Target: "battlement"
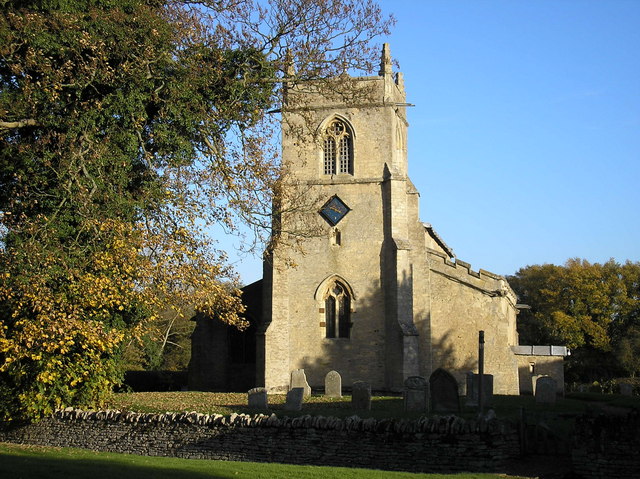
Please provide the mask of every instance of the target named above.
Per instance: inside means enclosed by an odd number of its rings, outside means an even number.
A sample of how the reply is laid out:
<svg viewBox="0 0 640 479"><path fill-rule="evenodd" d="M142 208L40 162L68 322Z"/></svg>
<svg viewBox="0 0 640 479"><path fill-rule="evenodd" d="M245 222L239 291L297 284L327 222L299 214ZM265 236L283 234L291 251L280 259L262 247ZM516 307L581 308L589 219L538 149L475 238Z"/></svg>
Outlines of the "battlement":
<svg viewBox="0 0 640 479"><path fill-rule="evenodd" d="M427 253L429 256L429 262L431 270L437 273L443 274L451 279L465 284L481 291L485 294L492 296L508 296L515 306L516 300L516 296L504 277L482 269L475 271L471 268L471 264L456 258L452 261L447 255L441 252L427 247Z"/></svg>

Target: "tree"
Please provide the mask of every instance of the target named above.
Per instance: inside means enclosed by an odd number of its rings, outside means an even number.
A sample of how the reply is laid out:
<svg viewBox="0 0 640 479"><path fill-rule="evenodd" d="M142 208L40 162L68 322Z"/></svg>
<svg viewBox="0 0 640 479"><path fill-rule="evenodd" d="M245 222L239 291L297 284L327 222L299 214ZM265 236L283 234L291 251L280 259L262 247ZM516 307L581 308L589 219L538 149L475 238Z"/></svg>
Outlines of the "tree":
<svg viewBox="0 0 640 479"><path fill-rule="evenodd" d="M1 419L37 417L59 407L76 404L96 405L120 379L118 359L125 338L137 335L155 314L173 305L193 304L197 310L242 327L240 296L223 254L207 235L214 223L233 230L242 219L258 230L270 226L271 204L287 206L286 172L281 171L270 140L278 119L268 113L279 108L284 77L290 83L314 82L347 92L350 82L322 82L349 69L373 69L371 39L387 31L390 20L382 20L378 6L367 0L272 0L268 2L245 0L2 0L0 26L0 400Z"/></svg>
<svg viewBox="0 0 640 479"><path fill-rule="evenodd" d="M634 358L640 351L636 332L639 328L640 296L639 291L640 263L627 262L621 265L613 260L600 264L578 259L567 260L564 266L548 265L535 265L520 269L515 275L508 278L520 301L531 306L531 310L521 310L518 320L518 329L522 344L565 344L572 350L571 367L576 375L584 379L599 379L622 372L633 374L639 370Z"/></svg>

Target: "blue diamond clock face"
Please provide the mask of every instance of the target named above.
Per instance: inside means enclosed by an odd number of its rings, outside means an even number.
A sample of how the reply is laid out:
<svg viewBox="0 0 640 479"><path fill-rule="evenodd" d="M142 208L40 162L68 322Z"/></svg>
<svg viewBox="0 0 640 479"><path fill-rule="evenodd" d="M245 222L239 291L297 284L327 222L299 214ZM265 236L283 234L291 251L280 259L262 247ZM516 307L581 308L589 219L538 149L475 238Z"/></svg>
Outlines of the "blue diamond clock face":
<svg viewBox="0 0 640 479"><path fill-rule="evenodd" d="M333 226L337 225L341 220L350 210L348 206L337 196L334 196L328 200L321 209L320 213L327 222Z"/></svg>

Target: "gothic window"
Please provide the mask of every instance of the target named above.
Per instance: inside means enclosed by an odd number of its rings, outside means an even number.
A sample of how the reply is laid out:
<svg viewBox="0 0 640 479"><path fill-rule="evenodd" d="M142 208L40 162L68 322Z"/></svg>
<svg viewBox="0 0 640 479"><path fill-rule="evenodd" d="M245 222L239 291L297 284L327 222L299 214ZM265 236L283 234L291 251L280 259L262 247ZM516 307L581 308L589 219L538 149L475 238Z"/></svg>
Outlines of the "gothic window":
<svg viewBox="0 0 640 479"><path fill-rule="evenodd" d="M338 119L334 119L329 125L325 131L323 155L324 159L324 175L345 174L353 174L353 145L352 136L346 123Z"/></svg>
<svg viewBox="0 0 640 479"><path fill-rule="evenodd" d="M346 287L336 280L330 288L325 299L325 310L326 338L349 338L351 325L351 299Z"/></svg>

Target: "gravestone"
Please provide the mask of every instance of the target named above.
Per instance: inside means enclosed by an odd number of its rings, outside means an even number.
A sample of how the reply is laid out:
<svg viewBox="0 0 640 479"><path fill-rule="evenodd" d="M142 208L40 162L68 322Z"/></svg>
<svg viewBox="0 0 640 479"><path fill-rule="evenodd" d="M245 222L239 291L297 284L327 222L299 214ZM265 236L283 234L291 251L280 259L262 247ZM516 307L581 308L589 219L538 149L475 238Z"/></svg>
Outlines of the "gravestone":
<svg viewBox="0 0 640 479"><path fill-rule="evenodd" d="M325 396L338 398L342 397L342 387L341 378L340 374L336 371L330 371L325 378Z"/></svg>
<svg viewBox="0 0 640 479"><path fill-rule="evenodd" d="M370 384L364 381L355 381L352 386L352 408L356 410L371 410L371 388Z"/></svg>
<svg viewBox="0 0 640 479"><path fill-rule="evenodd" d="M292 388L287 394L284 409L288 411L300 411L302 408L302 404L304 397L304 389L300 387Z"/></svg>
<svg viewBox="0 0 640 479"><path fill-rule="evenodd" d="M620 394L621 394L625 396L632 396L633 394L633 385L629 383L621 383L619 384L619 388Z"/></svg>
<svg viewBox="0 0 640 479"><path fill-rule="evenodd" d="M431 402L431 408L433 412L459 412L460 407L459 400L458 384L454 377L450 373L440 367L429 377L429 386Z"/></svg>
<svg viewBox="0 0 640 479"><path fill-rule="evenodd" d="M428 407L428 384L424 377L418 376L409 376L404 383L405 388L403 393L404 399L404 411L427 411Z"/></svg>
<svg viewBox="0 0 640 479"><path fill-rule="evenodd" d="M537 382L538 379L542 377L543 377L547 376L543 374L535 374L537 375L532 375L532 393L535 397L536 392Z"/></svg>
<svg viewBox="0 0 640 479"><path fill-rule="evenodd" d="M311 394L311 389L307 381L304 369L292 370L291 374L290 389L299 388L303 388L304 393L304 397L309 397Z"/></svg>
<svg viewBox="0 0 640 479"><path fill-rule="evenodd" d="M248 407L254 409L268 409L267 389L263 387L258 387L252 389L248 391Z"/></svg>
<svg viewBox="0 0 640 479"><path fill-rule="evenodd" d="M537 379L536 384L535 400L538 403L555 404L557 395L557 382L552 377L548 376L542 376Z"/></svg>
<svg viewBox="0 0 640 479"><path fill-rule="evenodd" d="M480 376L469 371L466 376L466 384L467 390L466 401L466 405L471 406L479 406L479 392ZM493 375L489 374L483 374L483 405L491 404L493 400Z"/></svg>

